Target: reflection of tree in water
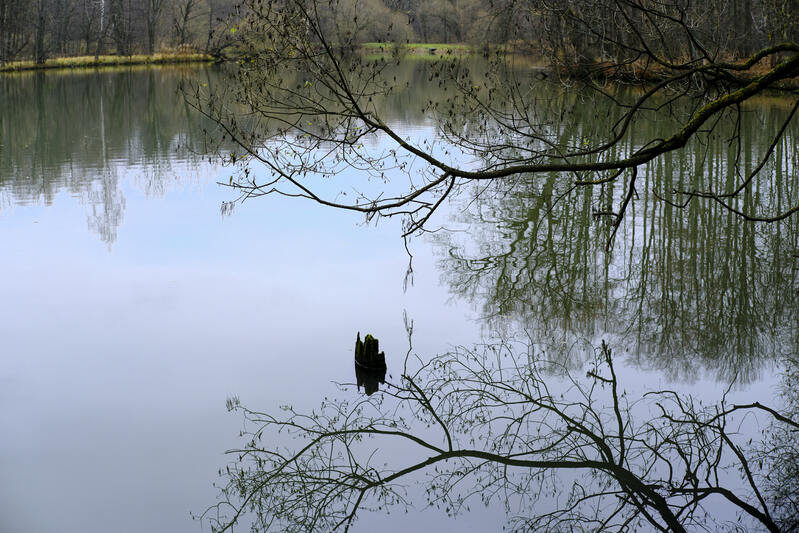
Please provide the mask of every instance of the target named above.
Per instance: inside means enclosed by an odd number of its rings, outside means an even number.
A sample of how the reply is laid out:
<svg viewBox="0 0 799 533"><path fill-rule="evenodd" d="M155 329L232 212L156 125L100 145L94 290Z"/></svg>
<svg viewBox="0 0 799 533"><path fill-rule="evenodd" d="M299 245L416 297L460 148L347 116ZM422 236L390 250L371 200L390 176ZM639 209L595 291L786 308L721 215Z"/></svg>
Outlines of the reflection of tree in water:
<svg viewBox="0 0 799 533"><path fill-rule="evenodd" d="M593 214L616 204L624 192L607 187L592 193L582 190L563 201L557 200L570 184L562 178L534 179L499 185L470 199L462 216L473 237L454 232L441 234L436 238L444 251L441 269L453 292L480 305L490 329L525 328L565 361L580 355L582 347L597 343L600 336L612 335L616 343L641 356L641 363L688 377L701 366L714 369L721 378L752 379L765 361L799 350L797 271L792 256L799 245L799 222L792 220L766 225L747 222L714 204L693 205L683 210L649 196L648 190L668 198L674 190L712 189L722 191L733 190L741 178L736 172L735 154L720 129L714 136L700 138L693 150L668 155L639 170L639 195L618 233L612 253L604 252L610 228ZM777 209L798 203L799 191L795 187L799 156L794 149L799 133L794 127L776 147L776 156L768 164L770 180L763 180L735 206L745 211L765 206ZM777 129L784 114L776 105L761 105L742 125L740 171L752 170L768 147L758 145L757 132Z"/></svg>
<svg viewBox="0 0 799 533"><path fill-rule="evenodd" d="M400 510L424 502L454 516L477 505L503 504L513 531L784 531L779 513L786 500L763 492L769 488L758 459L763 441L757 423L772 424L772 431L796 432L799 426L795 418L758 403L734 404L725 392L718 402L706 403L673 391L625 392L636 383L625 383L615 371L611 350L603 342L584 371L570 372L523 341L506 340L496 344L459 349L424 360L408 357L402 377L371 396L345 391L308 413L288 407L270 412L252 411L232 397L227 406L243 413L245 422L241 446L229 452L233 462L219 472L223 480L219 502L204 513L214 531L229 531L240 521L252 521L253 531L345 531L362 512ZM423 491L407 489L415 481Z"/></svg>
<svg viewBox="0 0 799 533"><path fill-rule="evenodd" d="M767 433L768 437L762 444L760 461L766 465L765 469L761 468L759 481L763 484L767 496L774 509L774 516L784 531L799 532L799 428L787 426L775 421L770 427ZM799 420L799 360L794 358L788 361L783 376L781 395L784 402L782 414L795 420Z"/></svg>
<svg viewBox="0 0 799 533"><path fill-rule="evenodd" d="M62 190L79 198L88 206L88 225L107 243L113 243L125 209L121 184L131 182L149 195L162 195L172 182L187 177L176 174L174 162L179 161L181 169L198 170L197 163L208 148L203 130L213 128L188 106L178 91L179 82L187 79L204 88L227 83L222 70L171 67L80 73L24 73L0 77L0 99L3 103L0 126L0 196L10 204L52 203ZM386 70L397 87L377 103L391 122L411 125L424 123L425 116L419 103L428 98L445 99L445 89L423 81L429 76L429 66L422 62L405 62Z"/></svg>
<svg viewBox="0 0 799 533"><path fill-rule="evenodd" d="M117 229L123 218L125 205L121 185L131 168L148 177L148 192L162 190L164 181L176 179L171 163L175 159L192 159L192 151L201 149L200 128L194 115L190 113L177 91L179 81L186 76L205 76L209 83L214 82L209 71L173 69L129 69L115 72L59 73L32 73L0 77L0 99L3 103L3 112L0 117L0 191L10 203L22 205L37 203L51 204L62 190L81 199L88 207L88 226L110 245L115 241Z"/></svg>
<svg viewBox="0 0 799 533"><path fill-rule="evenodd" d="M93 231L110 247L116 241L117 230L123 219L125 204L125 199L120 187L118 177L113 169L106 169L100 179L93 181L86 195L91 211L88 218L88 226Z"/></svg>

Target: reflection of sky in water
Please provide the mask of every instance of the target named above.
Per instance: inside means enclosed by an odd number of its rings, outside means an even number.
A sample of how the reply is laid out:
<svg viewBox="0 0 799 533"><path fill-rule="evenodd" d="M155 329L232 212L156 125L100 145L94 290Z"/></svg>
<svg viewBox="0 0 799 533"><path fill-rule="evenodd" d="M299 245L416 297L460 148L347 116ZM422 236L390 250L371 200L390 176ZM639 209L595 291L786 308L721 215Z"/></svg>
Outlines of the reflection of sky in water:
<svg viewBox="0 0 799 533"><path fill-rule="evenodd" d="M211 183L173 187L162 196L150 197L134 184L124 179L125 214L111 251L87 227L85 205L61 192L50 206L16 206L0 216L0 240L3 244L0 319L4 356L0 423L9 437L0 442L4 479L0 491L3 521L8 531L193 531L200 526L187 518L213 500L216 469L224 460L220 452L234 445L239 419L224 410L224 398L235 393L249 404L269 409L288 402L307 409L335 390L330 381L353 382L352 351L356 331L376 333L389 357L389 375L407 348L402 318L404 308L415 321L414 345L421 351L443 351L451 343L475 339L474 327L439 286L429 250L421 242L414 249L415 285L403 295L402 282L407 264L397 224L381 222L379 227L362 227L360 217L334 212L304 202L274 197L246 203L228 218L219 216L219 205L230 193Z"/></svg>
<svg viewBox="0 0 799 533"><path fill-rule="evenodd" d="M267 411L285 403L308 410L337 389L330 381L353 382L352 351L356 331L376 333L388 357L389 375L397 371L407 347L402 315L404 309L414 321L414 350L423 355L480 340L471 304L450 295L448 286L440 284L435 248L423 239L414 239L414 286L402 292L407 259L396 220L363 227L362 216L328 210L306 202L277 197L254 200L238 206L231 217L220 217L219 205L233 196L213 181L227 181L229 170L190 163L174 155L145 164L133 159L113 159L113 171L87 181L88 187L56 187L54 196L6 197L0 204L0 331L3 364L0 368L0 422L5 438L0 439L0 530L13 532L196 531L201 527L189 519L189 511L199 512L214 500L216 469L225 462L222 451L235 446L240 420L224 411L224 398L235 393L245 405ZM428 512L412 520L370 515L358 522L358 530L404 531L410 526L424 531L450 523L442 513ZM675 386L660 374L629 367L617 370L628 391ZM495 531L501 522L498 509L477 512L457 524L458 531ZM680 389L713 400L723 385L699 379ZM774 380L765 380L735 393L745 400L762 399ZM430 130L417 124L403 132L416 137ZM83 171L77 163L71 171L80 183Z"/></svg>

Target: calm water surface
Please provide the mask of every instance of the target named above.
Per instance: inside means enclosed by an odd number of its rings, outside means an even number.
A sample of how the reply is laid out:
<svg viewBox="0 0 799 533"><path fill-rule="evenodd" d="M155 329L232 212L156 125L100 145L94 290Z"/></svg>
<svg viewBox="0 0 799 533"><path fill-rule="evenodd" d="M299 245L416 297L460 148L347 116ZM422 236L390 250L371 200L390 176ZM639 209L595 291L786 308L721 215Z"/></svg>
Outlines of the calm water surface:
<svg viewBox="0 0 799 533"><path fill-rule="evenodd" d="M408 259L395 222L366 227L360 217L278 197L244 203L229 217L220 216L220 204L233 195L215 182L227 182L232 171L203 159L202 123L176 92L181 79L219 83L210 69L150 69L112 72L0 76L0 428L0 531L13 532L200 531L200 524L189 517L214 501L216 472L226 461L223 451L235 446L241 420L225 411L225 399L235 393L245 404L268 410L287 403L308 410L337 389L332 382L352 382L352 347L356 331L376 333L389 358L389 373L407 349L403 312L414 320L414 350L422 355L524 330L543 349L576 368L603 337L625 354L621 378L642 387L667 385L711 398L734 377L738 396L771 401L778 360L797 353L797 221L754 227L716 209L675 210L646 192L730 179L723 135L708 140L703 151L667 157L645 169L641 197L621 229L613 252L603 252L608 226L591 217L591 207L623 193L609 188L577 195L575 202L553 202L563 188L557 177L501 184L478 198L459 197L437 221L456 230L413 241L415 285L402 291ZM773 179L747 201L773 206L796 204L797 139L795 128L777 149ZM423 96L422 77L410 66L402 74L415 82L387 105L395 127L410 135L433 136L436 128L410 105ZM773 127L785 110L779 100L762 100L749 111L745 154L755 163L764 149L757 133ZM496 531L504 513L488 508L459 523L459 531ZM410 523L372 514L358 523L361 530L405 531ZM445 515L429 510L414 519L422 530L449 524ZM578 99L562 101L574 113L587 113Z"/></svg>

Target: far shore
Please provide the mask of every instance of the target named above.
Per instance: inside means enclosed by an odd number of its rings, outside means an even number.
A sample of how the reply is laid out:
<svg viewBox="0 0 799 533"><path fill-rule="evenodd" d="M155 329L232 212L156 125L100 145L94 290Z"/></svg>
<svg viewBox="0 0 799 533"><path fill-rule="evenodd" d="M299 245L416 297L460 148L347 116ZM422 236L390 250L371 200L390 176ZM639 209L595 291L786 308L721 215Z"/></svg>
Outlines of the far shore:
<svg viewBox="0 0 799 533"><path fill-rule="evenodd" d="M115 55L85 56L51 58L42 63L36 63L32 61L19 61L9 62L4 65L0 65L0 73L40 70L87 68L97 68L132 65L154 65L211 62L215 60L211 55L197 53L189 54L177 54L159 53L150 55L141 55L119 56Z"/></svg>
<svg viewBox="0 0 799 533"><path fill-rule="evenodd" d="M454 43L409 43L397 44L385 42L366 42L358 46L364 58L375 60L397 55L422 60L435 60L476 55L484 55L490 52L515 57L515 63L519 66L524 65L532 69L547 72L553 68L544 58L531 55L529 49L500 47L485 48L468 44ZM43 63L38 64L31 60L9 62L0 66L0 74L5 73L46 70L94 69L114 67L202 63L211 63L220 59L205 53L159 53L150 55L139 54L127 56L112 55L63 57L50 58ZM630 64L625 71L616 72L612 77L627 83L645 85L662 80L661 69ZM751 70L740 75L739 82L746 83L765 73L769 68L764 65L755 65ZM799 88L799 76L783 80L776 85L784 90Z"/></svg>

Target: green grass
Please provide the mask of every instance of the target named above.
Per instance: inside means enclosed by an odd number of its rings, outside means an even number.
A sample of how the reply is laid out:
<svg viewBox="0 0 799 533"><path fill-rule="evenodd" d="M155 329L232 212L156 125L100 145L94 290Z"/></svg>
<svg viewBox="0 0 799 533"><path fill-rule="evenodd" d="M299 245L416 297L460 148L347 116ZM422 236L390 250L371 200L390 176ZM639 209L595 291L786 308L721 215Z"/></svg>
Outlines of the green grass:
<svg viewBox="0 0 799 533"><path fill-rule="evenodd" d="M365 59L372 60L388 59L390 57L396 57L396 53L408 59L433 60L455 56L462 56L474 54L476 50L473 46L466 44L434 43L411 43L399 45L399 50L394 43L368 42L361 45L361 50Z"/></svg>
<svg viewBox="0 0 799 533"><path fill-rule="evenodd" d="M434 43L409 43L400 45L400 49L412 53L445 54L452 53L471 53L476 50L473 46L466 44ZM391 52L395 50L396 45L393 43L368 42L361 45L361 49L368 52Z"/></svg>
<svg viewBox="0 0 799 533"><path fill-rule="evenodd" d="M57 58L48 59L44 64L37 64L32 61L21 61L11 62L0 67L0 72L15 72L32 70L53 69L94 68L113 66L170 64L181 63L209 62L214 60L210 55L194 53L195 54L161 54L121 56L107 55L99 56L96 61L94 56L84 56Z"/></svg>
<svg viewBox="0 0 799 533"><path fill-rule="evenodd" d="M404 46L412 50L422 50L427 51L434 49L437 51L445 53L450 50L455 51L471 52L474 48L470 45L466 44L436 43L410 43Z"/></svg>
<svg viewBox="0 0 799 533"><path fill-rule="evenodd" d="M391 50L395 47L393 43L371 42L366 42L361 45L362 48L368 50L372 50L379 49L379 50L386 49Z"/></svg>

